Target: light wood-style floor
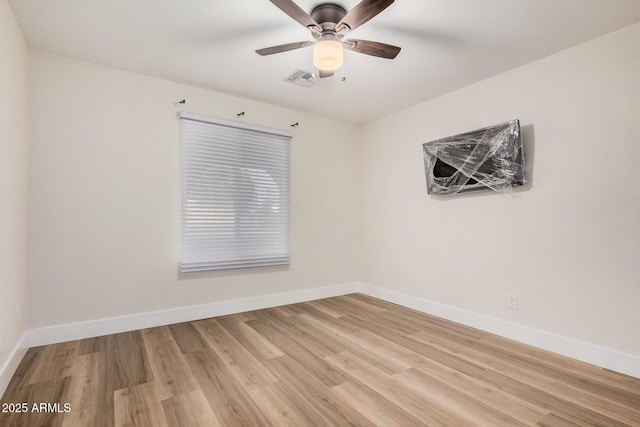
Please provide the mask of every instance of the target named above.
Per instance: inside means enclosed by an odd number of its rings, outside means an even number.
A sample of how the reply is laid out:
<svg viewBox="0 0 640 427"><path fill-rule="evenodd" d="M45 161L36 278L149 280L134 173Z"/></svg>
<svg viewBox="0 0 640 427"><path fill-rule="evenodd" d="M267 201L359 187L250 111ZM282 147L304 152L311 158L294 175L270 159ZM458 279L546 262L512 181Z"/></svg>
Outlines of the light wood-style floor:
<svg viewBox="0 0 640 427"><path fill-rule="evenodd" d="M358 294L329 299L29 349L3 397L1 403L51 403L70 404L70 413L0 413L0 426L221 426L457 426L640 426L640 380L612 372Z"/></svg>

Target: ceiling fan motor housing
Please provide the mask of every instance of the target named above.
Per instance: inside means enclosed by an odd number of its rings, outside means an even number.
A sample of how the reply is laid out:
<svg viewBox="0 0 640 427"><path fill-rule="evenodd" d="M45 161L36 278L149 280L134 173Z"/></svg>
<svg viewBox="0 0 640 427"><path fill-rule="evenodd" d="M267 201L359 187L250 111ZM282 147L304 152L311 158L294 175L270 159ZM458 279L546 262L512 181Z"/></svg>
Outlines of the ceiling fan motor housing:
<svg viewBox="0 0 640 427"><path fill-rule="evenodd" d="M321 26L323 30L330 30L334 31L337 23L341 21L346 14L346 10L339 5L332 3L323 3L314 8L311 13L311 17Z"/></svg>

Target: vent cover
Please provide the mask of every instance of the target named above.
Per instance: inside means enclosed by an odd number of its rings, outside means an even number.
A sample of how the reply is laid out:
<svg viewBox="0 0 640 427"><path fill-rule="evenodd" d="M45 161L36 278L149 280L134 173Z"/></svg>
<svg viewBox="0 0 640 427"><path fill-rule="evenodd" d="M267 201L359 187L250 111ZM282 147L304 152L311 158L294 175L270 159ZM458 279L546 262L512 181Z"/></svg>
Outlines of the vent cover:
<svg viewBox="0 0 640 427"><path fill-rule="evenodd" d="M298 69L294 71L291 75L284 79L284 81L293 84L304 87L309 87L313 86L316 82L316 77L313 73Z"/></svg>

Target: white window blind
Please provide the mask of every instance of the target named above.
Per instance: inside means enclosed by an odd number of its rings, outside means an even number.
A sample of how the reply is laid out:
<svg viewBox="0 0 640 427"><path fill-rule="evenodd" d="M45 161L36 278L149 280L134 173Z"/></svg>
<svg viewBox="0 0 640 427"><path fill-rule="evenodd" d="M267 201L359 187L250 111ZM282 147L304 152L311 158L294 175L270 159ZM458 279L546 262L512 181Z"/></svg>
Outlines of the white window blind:
<svg viewBox="0 0 640 427"><path fill-rule="evenodd" d="M180 271L184 273L263 266L284 265L289 264L290 174L289 158L291 133L287 132L204 117L181 112L182 154L182 185L181 252Z"/></svg>

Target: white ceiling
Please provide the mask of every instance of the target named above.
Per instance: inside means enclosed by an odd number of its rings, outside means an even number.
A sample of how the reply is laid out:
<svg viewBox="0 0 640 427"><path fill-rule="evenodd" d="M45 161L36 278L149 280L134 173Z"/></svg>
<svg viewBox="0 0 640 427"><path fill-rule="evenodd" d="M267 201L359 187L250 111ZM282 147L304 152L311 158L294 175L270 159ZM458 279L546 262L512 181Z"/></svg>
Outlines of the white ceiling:
<svg viewBox="0 0 640 427"><path fill-rule="evenodd" d="M137 72L357 123L362 123L435 97L604 34L640 21L640 0L399 0L363 26L350 33L348 37L373 40L401 46L402 50L394 61L345 51L345 67L332 78L323 79L309 89L289 84L282 81L297 68L312 71L312 48L307 48L265 57L255 54L255 49L296 41L312 40L310 33L267 0L9 0L31 47ZM322 1L298 0L296 4L308 11ZM337 0L347 11L357 4L359 0Z"/></svg>

